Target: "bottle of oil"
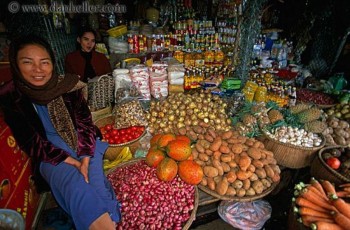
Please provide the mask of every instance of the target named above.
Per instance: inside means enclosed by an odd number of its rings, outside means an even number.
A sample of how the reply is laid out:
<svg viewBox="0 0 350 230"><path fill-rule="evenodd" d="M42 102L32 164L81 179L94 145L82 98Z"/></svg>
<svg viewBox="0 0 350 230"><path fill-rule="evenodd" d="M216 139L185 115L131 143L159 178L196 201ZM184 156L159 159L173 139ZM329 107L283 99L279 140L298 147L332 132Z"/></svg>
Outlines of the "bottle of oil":
<svg viewBox="0 0 350 230"><path fill-rule="evenodd" d="M184 57L184 64L185 68L188 68L192 66L192 61L193 59L192 54L189 49L185 54Z"/></svg>
<svg viewBox="0 0 350 230"><path fill-rule="evenodd" d="M190 73L191 72L187 69L185 72L184 79L184 90L190 90L191 88Z"/></svg>
<svg viewBox="0 0 350 230"><path fill-rule="evenodd" d="M224 62L225 55L223 51L221 50L220 46L218 46L215 52L214 61L214 66L219 67L217 68L221 68L223 66Z"/></svg>
<svg viewBox="0 0 350 230"><path fill-rule="evenodd" d="M205 52L205 56L204 60L205 64L206 67L210 67L213 66L214 58L214 52L211 48L210 46Z"/></svg>

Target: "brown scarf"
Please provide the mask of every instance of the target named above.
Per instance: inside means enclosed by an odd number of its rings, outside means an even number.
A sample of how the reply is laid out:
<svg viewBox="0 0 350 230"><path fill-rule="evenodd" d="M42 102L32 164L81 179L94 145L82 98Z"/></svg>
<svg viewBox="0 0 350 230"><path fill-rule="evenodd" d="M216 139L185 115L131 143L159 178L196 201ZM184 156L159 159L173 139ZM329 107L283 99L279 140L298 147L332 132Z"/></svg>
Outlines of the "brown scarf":
<svg viewBox="0 0 350 230"><path fill-rule="evenodd" d="M43 86L38 87L32 85L26 81L25 81L23 77L15 78L15 83L21 92L29 97L33 102L38 104L47 105L50 118L57 132L70 147L75 151L77 150L77 135L71 118L62 98L62 94L75 91L83 88L87 85L80 81L78 75L72 75L68 74L64 76L59 76L54 74L48 83Z"/></svg>

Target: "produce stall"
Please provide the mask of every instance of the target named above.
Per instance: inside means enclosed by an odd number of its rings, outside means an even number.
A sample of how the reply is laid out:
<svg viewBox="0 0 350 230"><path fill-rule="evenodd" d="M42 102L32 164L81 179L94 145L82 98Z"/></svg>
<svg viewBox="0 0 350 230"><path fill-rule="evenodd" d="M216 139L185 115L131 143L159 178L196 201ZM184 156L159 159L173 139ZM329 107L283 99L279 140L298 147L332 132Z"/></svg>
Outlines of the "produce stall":
<svg viewBox="0 0 350 230"><path fill-rule="evenodd" d="M261 15L270 9L263 4L270 1L249 0L245 1L206 1L206 7L198 1L154 1L152 5L142 6L142 1L136 1L138 16L127 22L121 13L119 21L112 14L90 15L89 22L99 33L101 39L96 49L109 57L114 72L89 80L86 94L93 120L109 146L104 157L104 170L121 204L122 221L116 225L118 229L190 229L196 219L208 212L219 212L221 218L234 227L242 228L241 222L248 227L257 223L261 229L279 204L270 207L276 194L280 195L293 186L286 207L290 207L288 225L292 229L320 229L326 222L335 229L350 229L343 225L349 218L343 204L349 202L350 164L350 95L345 78L339 75L331 76L327 79L320 79L310 73L308 67L300 63L300 54L310 36L296 44L288 37L281 37L282 30L277 28L262 28ZM245 211L252 211L253 221L234 215ZM260 216L247 204L260 204L263 208ZM294 186L295 178L304 180ZM237 209L229 212L234 205Z"/></svg>
<svg viewBox="0 0 350 230"><path fill-rule="evenodd" d="M341 183L330 178L324 178L321 167L330 172L337 170L333 177L345 179L346 162L347 156L346 151L334 156L320 157L325 150L337 146L345 150L349 142L349 129L347 91L340 91L337 97L326 87L330 82L322 81L323 87L316 89L304 83L302 69L293 63L282 68L273 63L269 66L252 66L248 77L245 82L234 74L234 62L227 59L223 63L202 61L200 55L189 55L181 57L177 51L173 51L174 55L158 60L152 60L122 68L117 68L113 70L114 86L114 96L107 114L94 120L104 135L104 140L111 144L106 154L105 167L108 175L125 162L135 159L146 162L142 166L155 170L152 181L182 181L195 187L200 193L194 197L198 206L216 203L221 201L238 202L250 202L262 200L270 194L283 189L283 170L307 170L315 178L329 181L339 187ZM196 210L196 204L181 222L167 224L179 228L187 228L193 214ZM155 213L156 225L166 229L161 220L169 218L174 222L174 213L161 217ZM127 218L121 227L134 223ZM134 204L132 208L136 208L143 204L144 200ZM186 176L181 166L186 162ZM156 197L152 202L156 203L163 199ZM334 167L343 163L342 169ZM149 223L149 219L137 220ZM124 186L116 185L117 191Z"/></svg>
<svg viewBox="0 0 350 230"><path fill-rule="evenodd" d="M347 183L348 158L349 122L327 114L327 110L336 108L337 104L321 105L307 102L297 98L295 105L280 105L274 101L255 101L241 100L239 107L210 89L201 88L180 92L169 92L157 98L149 91L139 93L138 99L119 100L108 115L98 118L95 122L110 145L106 154L105 165L106 173L111 182L120 181L121 184L114 184L116 193L123 194L130 190L119 190L128 188L133 177L113 179L113 176L126 161L143 172L153 172L151 177L142 174L142 185L131 184L134 186L141 186L136 197L144 197L136 201L120 197L121 201L127 203L122 211L125 216L125 222L121 221L120 226L132 226L136 223L143 223L145 228L153 225L157 229L177 228L186 229L195 219L194 215L200 205L206 205L222 201L239 202L251 202L263 199L275 190L281 189L282 169L309 169L310 175L320 181L327 180L341 190L338 186ZM159 212L151 212L155 215L132 221L128 213L129 205L131 210L169 199L155 196L150 199L143 196L142 190L156 194L160 185L153 187L147 183L148 179L155 183L177 184L171 189L177 189L177 186L189 186L188 191L198 190L192 198L170 198L184 200L190 209L186 211L176 211L160 216ZM154 63L154 67L135 66L128 71L130 78L151 73L156 66L161 73L167 64ZM301 92L308 91L312 94L327 95L304 88L296 88ZM294 216L298 225L301 220L295 212ZM144 69L136 74L133 68ZM312 224L304 220L305 225L312 226L316 224ZM342 194L345 200L347 188ZM342 146L335 141L344 141Z"/></svg>

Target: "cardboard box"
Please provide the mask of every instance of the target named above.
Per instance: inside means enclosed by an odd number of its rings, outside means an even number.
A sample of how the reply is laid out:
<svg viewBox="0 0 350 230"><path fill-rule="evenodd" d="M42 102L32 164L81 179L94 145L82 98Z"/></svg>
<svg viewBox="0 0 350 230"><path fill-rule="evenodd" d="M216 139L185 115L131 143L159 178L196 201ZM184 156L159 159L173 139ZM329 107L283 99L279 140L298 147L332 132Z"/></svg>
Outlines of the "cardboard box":
<svg viewBox="0 0 350 230"><path fill-rule="evenodd" d="M8 176L11 181L16 182L20 175L24 166L29 158L27 154L19 148L15 139L12 134L13 133L1 117L0 118L0 144L1 148L0 155L0 167L1 171L5 172Z"/></svg>
<svg viewBox="0 0 350 230"><path fill-rule="evenodd" d="M23 216L26 225L26 229L30 229L33 221L34 220L40 197L36 190L32 174L31 161L26 153L20 149L15 140L10 129L4 121L0 112L0 144L1 148L0 155L0 208L11 209L17 211Z"/></svg>
<svg viewBox="0 0 350 230"><path fill-rule="evenodd" d="M23 217L26 225L26 229L30 229L32 225L38 207L40 196L37 192L32 177L32 173L31 166L29 158L24 166L23 170L17 183L13 185L13 189L10 195L7 200L2 200L0 204L1 207L14 210L20 213Z"/></svg>

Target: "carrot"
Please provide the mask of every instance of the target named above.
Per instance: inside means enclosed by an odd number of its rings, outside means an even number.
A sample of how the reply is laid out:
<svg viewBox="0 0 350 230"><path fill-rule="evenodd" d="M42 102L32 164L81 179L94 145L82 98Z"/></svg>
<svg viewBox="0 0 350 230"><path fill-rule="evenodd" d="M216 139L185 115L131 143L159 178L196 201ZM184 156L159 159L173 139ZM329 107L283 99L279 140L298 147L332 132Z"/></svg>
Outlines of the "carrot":
<svg viewBox="0 0 350 230"><path fill-rule="evenodd" d="M332 212L333 217L335 222L339 225L345 229L350 229L350 219L346 216L339 212L334 212L336 211Z"/></svg>
<svg viewBox="0 0 350 230"><path fill-rule="evenodd" d="M340 185L338 186L340 187L350 187L350 183L345 183Z"/></svg>
<svg viewBox="0 0 350 230"><path fill-rule="evenodd" d="M336 191L334 186L327 180L321 180L321 184L327 195L327 196L331 194L336 194Z"/></svg>
<svg viewBox="0 0 350 230"><path fill-rule="evenodd" d="M306 226L310 227L312 223L314 223L318 221L323 221L329 223L334 223L334 221L332 217L331 218L327 218L314 216L306 215L302 215L301 217L302 223Z"/></svg>
<svg viewBox="0 0 350 230"><path fill-rule="evenodd" d="M342 190L347 192L350 193L350 187L343 187Z"/></svg>
<svg viewBox="0 0 350 230"><path fill-rule="evenodd" d="M313 177L311 179L311 185L317 189L321 194L323 194L324 197L327 197L327 195L322 186L320 182Z"/></svg>
<svg viewBox="0 0 350 230"><path fill-rule="evenodd" d="M350 218L350 205L347 203L341 198L336 197L336 198L331 199L331 201L333 205L337 210L348 218Z"/></svg>
<svg viewBox="0 0 350 230"><path fill-rule="evenodd" d="M323 199L328 202L329 198L326 196L328 195L326 195L320 191L315 187L311 185L310 184L307 188L312 191L319 196L320 199Z"/></svg>
<svg viewBox="0 0 350 230"><path fill-rule="evenodd" d="M323 199L319 199L321 198L311 190L307 188L304 188L301 193L300 196L310 201L315 204L328 210L334 210L334 208L330 203Z"/></svg>
<svg viewBox="0 0 350 230"><path fill-rule="evenodd" d="M328 223L324 221L318 221L314 223L310 226L312 230L345 230L342 227L337 224L333 223Z"/></svg>
<svg viewBox="0 0 350 230"><path fill-rule="evenodd" d="M350 197L350 193L346 191L337 191L336 194L337 197L341 197L342 198L346 197Z"/></svg>
<svg viewBox="0 0 350 230"><path fill-rule="evenodd" d="M297 197L295 201L297 205L301 207L305 207L310 208L317 211L326 212L330 210L325 209L325 208L315 204L315 203L312 202L302 197Z"/></svg>
<svg viewBox="0 0 350 230"><path fill-rule="evenodd" d="M317 211L313 209L305 207L300 207L299 210L299 214L303 216L304 215L317 216L315 217L328 218L328 220L331 216L330 212L325 212Z"/></svg>

